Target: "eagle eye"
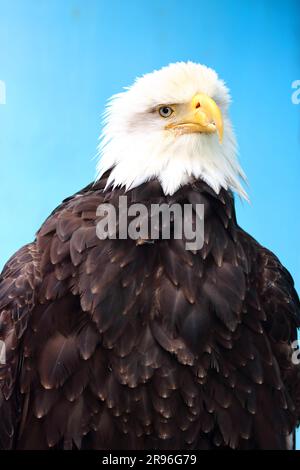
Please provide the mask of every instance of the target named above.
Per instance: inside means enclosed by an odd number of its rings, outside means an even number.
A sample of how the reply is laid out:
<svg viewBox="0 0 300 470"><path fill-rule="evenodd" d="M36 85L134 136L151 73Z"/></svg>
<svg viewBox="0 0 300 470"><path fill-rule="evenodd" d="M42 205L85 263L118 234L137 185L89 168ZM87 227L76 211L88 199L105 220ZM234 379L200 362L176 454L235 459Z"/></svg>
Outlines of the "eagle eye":
<svg viewBox="0 0 300 470"><path fill-rule="evenodd" d="M166 118L170 116L171 116L171 114L175 111L169 106L163 106L161 107L160 107L158 111L159 111L160 116L164 117L162 118Z"/></svg>

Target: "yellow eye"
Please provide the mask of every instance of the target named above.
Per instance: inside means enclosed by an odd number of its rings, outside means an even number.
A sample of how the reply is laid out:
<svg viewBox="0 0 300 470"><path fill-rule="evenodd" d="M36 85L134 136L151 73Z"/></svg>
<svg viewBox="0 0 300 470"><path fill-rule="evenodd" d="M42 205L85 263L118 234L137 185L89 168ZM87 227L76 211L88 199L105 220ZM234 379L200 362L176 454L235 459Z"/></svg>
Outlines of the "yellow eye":
<svg viewBox="0 0 300 470"><path fill-rule="evenodd" d="M167 118L175 111L169 106L164 106L160 107L158 111L159 111L160 116L165 117L163 118Z"/></svg>

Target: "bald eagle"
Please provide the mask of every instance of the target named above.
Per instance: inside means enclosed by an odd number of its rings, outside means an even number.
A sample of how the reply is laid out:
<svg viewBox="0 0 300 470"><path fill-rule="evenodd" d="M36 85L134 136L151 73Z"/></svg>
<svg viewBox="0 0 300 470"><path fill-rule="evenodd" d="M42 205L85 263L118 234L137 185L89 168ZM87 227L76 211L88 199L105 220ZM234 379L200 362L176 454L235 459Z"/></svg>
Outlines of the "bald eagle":
<svg viewBox="0 0 300 470"><path fill-rule="evenodd" d="M65 201L52 213L39 230L34 241L21 249L6 263L0 279L0 338L5 357L0 366L0 449L226 449L289 449L294 447L294 434L300 414L299 365L292 360L293 347L300 318L300 304L290 275L274 254L259 244L237 224L233 194L247 198L242 182L245 177L238 161L235 137L228 113L229 91L213 70L202 65L188 62L173 64L137 79L132 86L110 100L105 115L96 181ZM128 204L170 204L204 206L204 231L202 248L187 251L184 238L174 236L152 238L98 237L96 227L101 217L97 209L104 203L117 208L120 196L126 196Z"/></svg>

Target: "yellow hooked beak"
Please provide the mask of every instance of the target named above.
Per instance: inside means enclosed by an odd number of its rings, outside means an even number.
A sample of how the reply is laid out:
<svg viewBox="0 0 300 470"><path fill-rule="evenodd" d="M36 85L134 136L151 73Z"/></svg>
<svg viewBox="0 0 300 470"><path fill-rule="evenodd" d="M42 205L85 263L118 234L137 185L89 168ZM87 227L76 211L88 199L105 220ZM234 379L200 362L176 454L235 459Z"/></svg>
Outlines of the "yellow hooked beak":
<svg viewBox="0 0 300 470"><path fill-rule="evenodd" d="M183 113L178 122L173 122L166 126L166 128L175 130L178 134L197 133L207 133L209 134L217 132L219 137L219 141L222 142L223 134L223 118L220 109L214 100L205 94L200 93L196 94L188 105L187 112Z"/></svg>

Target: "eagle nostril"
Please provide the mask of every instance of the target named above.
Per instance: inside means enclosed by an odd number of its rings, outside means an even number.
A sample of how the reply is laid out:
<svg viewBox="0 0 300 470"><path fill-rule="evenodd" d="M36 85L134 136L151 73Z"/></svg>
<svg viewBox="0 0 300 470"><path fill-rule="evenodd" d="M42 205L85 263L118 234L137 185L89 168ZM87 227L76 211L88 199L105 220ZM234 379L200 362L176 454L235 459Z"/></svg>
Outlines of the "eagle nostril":
<svg viewBox="0 0 300 470"><path fill-rule="evenodd" d="M196 106L195 107L196 109L200 108L201 104L200 106L200 102L197 102Z"/></svg>

